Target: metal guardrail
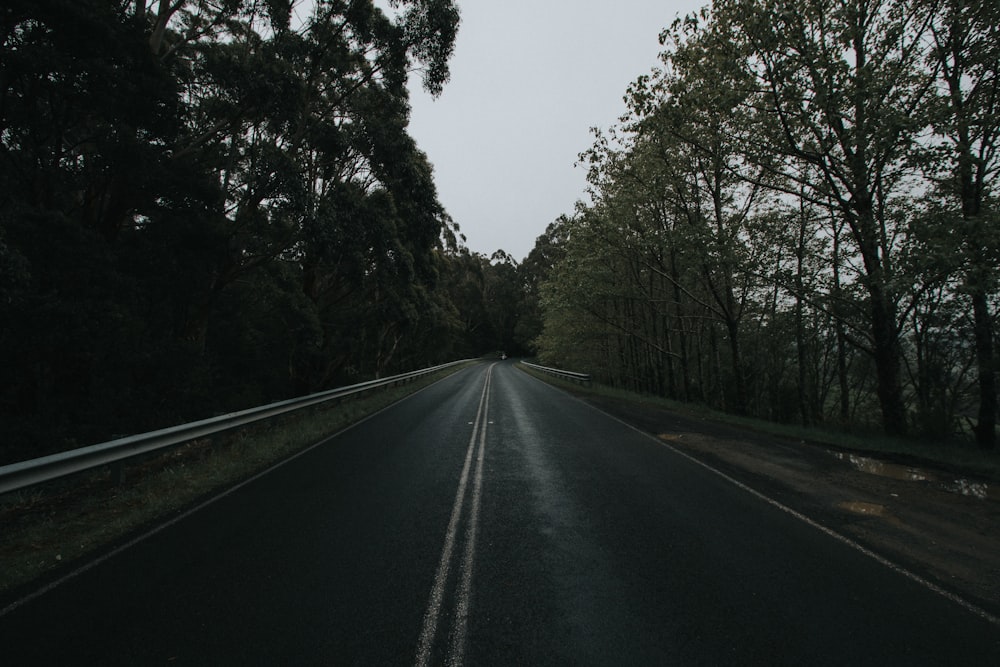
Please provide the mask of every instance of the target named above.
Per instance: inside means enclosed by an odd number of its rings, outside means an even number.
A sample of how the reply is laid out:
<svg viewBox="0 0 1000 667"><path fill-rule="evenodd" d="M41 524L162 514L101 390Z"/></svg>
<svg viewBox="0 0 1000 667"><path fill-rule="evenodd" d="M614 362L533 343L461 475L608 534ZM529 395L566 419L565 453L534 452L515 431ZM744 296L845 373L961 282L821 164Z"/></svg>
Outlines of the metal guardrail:
<svg viewBox="0 0 1000 667"><path fill-rule="evenodd" d="M142 454L164 449L201 438L218 434L321 403L370 390L403 382L472 360L461 360L422 370L334 389L310 395L141 434L129 436L110 441L7 465L0 467L0 494L18 490L109 464L115 464Z"/></svg>
<svg viewBox="0 0 1000 667"><path fill-rule="evenodd" d="M584 384L590 382L591 378L589 374L568 371L536 365L522 360L520 363L534 369L553 376Z"/></svg>

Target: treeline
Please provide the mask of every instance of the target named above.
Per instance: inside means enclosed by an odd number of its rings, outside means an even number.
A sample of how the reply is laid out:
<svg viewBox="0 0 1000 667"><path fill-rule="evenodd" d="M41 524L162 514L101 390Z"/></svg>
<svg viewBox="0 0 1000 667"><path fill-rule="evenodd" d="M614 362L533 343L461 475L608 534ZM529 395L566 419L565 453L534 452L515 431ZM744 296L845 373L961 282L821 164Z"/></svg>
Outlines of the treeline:
<svg viewBox="0 0 1000 667"><path fill-rule="evenodd" d="M590 372L616 385L779 421L881 428L890 435L915 434L935 438L974 437L984 449L995 445L1000 232L995 183L1000 162L1000 3L988 0L719 0L711 8L676 22L660 36L665 49L658 67L627 90L628 113L585 154L593 203L557 225L563 256L542 289L544 332L538 340L543 361Z"/></svg>
<svg viewBox="0 0 1000 667"><path fill-rule="evenodd" d="M0 10L0 196L0 459L7 462L376 377L513 346L513 323L505 320L497 306L510 299L513 260L469 253L437 199L431 167L408 134L407 72L419 68L425 88L436 94L445 83L459 18L451 0L400 0L386 13L369 0L307 2L243 0L8 0Z"/></svg>

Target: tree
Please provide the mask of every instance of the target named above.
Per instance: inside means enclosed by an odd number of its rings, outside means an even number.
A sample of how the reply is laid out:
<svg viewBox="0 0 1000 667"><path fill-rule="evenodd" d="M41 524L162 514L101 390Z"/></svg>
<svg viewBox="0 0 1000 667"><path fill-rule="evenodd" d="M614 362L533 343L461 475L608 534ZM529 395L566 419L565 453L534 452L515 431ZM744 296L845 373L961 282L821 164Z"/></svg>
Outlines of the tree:
<svg viewBox="0 0 1000 667"><path fill-rule="evenodd" d="M445 82L458 23L457 9L451 0L401 0L378 6L369 0L297 3L312 12L300 23L291 20L296 1L131 0L113 3L97 0L12 0L0 10L0 239L0 358L13 380L0 389L0 413L13 425L7 447L32 452L159 426L305 390L354 374L376 375L402 363L420 363L438 352L414 347L424 329L438 326L423 314L438 275L434 256L446 217L436 197L430 165L408 135L408 73L419 68L425 88L438 94ZM257 363L244 368L236 351Z"/></svg>
<svg viewBox="0 0 1000 667"><path fill-rule="evenodd" d="M994 316L989 299L997 290L997 267L1000 263L1000 228L992 192L1000 163L1000 9L995 2L982 1L946 0L931 25L932 46L927 55L927 68L936 73L936 81L926 109L934 135L921 152L921 163L937 185L937 195L946 201L946 209L958 211L957 219L947 219L936 240L955 254L945 261L963 275L963 288L972 303L979 396L978 418L975 433L980 447L993 449L996 439L997 403Z"/></svg>
<svg viewBox="0 0 1000 667"><path fill-rule="evenodd" d="M895 281L896 231L892 199L907 189L906 157L920 122L914 117L929 92L929 77L922 66L931 14L920 0L846 0L769 0L761 3L736 0L716 2L715 28L721 45L730 39L741 52L747 72L755 78L761 126L771 128L770 147L785 159L775 164L779 176L812 192L818 202L832 201L845 222L864 267L864 284L868 298L871 350L877 371L878 396L886 433L904 434L907 423L900 370L899 291ZM798 165L810 165L822 178L814 181Z"/></svg>
<svg viewBox="0 0 1000 667"><path fill-rule="evenodd" d="M544 233L537 238L534 246L519 268L519 279L523 290L521 313L515 333L516 344L530 354L536 354L538 350L537 340L543 329L543 315L541 307L541 287L549 277L553 268L564 256L566 239L565 235L570 222L566 216L561 216L546 227Z"/></svg>
<svg viewBox="0 0 1000 667"><path fill-rule="evenodd" d="M501 249L492 254L486 270L486 278L484 288L484 300L487 314L495 335L494 350L510 354L518 354L523 353L516 341L515 333L517 328L523 296L517 263L512 256Z"/></svg>
<svg viewBox="0 0 1000 667"><path fill-rule="evenodd" d="M613 250L605 241L606 236L601 228L605 221L595 211L582 208L575 217L564 221L561 227L565 254L552 268L548 278L540 287L540 299L543 315L543 330L538 339L541 362L565 368L586 369L602 380L621 385L622 375L629 373L621 358L621 325L616 312L622 287L620 266Z"/></svg>
<svg viewBox="0 0 1000 667"><path fill-rule="evenodd" d="M641 78L629 93L634 114L640 116L636 152L647 150L643 144L649 141L663 177L662 190L669 216L676 216L687 226L686 243L697 248L700 277L710 301L709 310L724 324L730 352L734 397L733 406L736 412L746 412L748 399L740 331L759 258L753 256L752 218L762 205L765 181L759 155L747 156L744 149L752 142L746 135L754 130L747 115L747 84L729 51L716 48L709 35L698 30L698 21L678 21L661 35L661 43L669 41L674 47L663 55L665 70L649 90Z"/></svg>

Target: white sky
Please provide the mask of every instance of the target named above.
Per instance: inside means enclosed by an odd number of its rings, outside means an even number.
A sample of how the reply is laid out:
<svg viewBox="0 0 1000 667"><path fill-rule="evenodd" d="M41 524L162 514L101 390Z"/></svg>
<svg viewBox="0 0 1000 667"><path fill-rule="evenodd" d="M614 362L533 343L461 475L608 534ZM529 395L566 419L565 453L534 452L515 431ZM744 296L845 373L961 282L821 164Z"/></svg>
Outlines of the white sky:
<svg viewBox="0 0 1000 667"><path fill-rule="evenodd" d="M626 109L622 98L629 83L658 65L658 34L676 18L708 4L708 0L459 0L462 18L455 52L451 61L451 79L438 99L429 98L415 78L411 82L411 134L433 165L439 199L466 236L469 249L489 255L502 248L520 262L528 255L540 233L561 214L572 214L575 202L585 198L585 168L574 167L578 154L592 146L591 127L609 128Z"/></svg>

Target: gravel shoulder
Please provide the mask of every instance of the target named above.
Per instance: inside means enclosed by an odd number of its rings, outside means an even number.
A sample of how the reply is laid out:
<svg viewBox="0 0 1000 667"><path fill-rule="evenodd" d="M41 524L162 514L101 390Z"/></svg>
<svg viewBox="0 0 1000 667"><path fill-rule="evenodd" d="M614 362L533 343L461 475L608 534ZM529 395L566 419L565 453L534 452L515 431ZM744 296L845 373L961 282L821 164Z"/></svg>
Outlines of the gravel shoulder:
<svg viewBox="0 0 1000 667"><path fill-rule="evenodd" d="M588 395L581 399L655 437L669 445L713 467L996 616L1000 616L1000 483L996 480L970 478L928 465L880 458L785 439L681 415L667 410L624 400Z"/></svg>

